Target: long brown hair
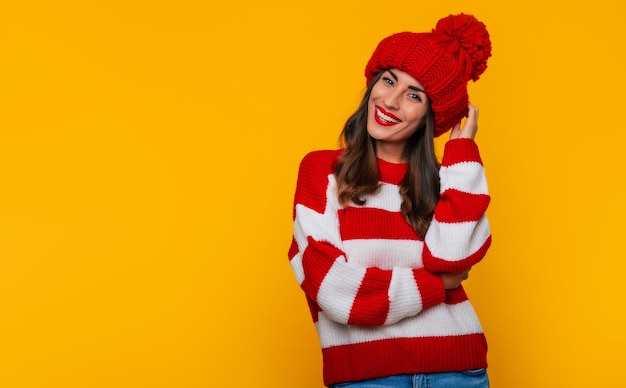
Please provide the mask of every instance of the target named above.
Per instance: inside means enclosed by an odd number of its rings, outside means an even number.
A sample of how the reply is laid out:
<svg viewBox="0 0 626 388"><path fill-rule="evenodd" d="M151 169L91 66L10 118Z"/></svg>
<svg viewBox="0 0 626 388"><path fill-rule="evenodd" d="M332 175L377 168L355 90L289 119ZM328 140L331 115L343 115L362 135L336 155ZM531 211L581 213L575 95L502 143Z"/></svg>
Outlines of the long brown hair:
<svg viewBox="0 0 626 388"><path fill-rule="evenodd" d="M339 203L346 205L351 201L359 206L366 203L365 195L377 193L380 187L376 153L376 141L369 136L367 129L368 104L372 89L381 77L385 70L383 70L371 81L357 110L346 122L340 136L340 141L343 151L336 164L334 172L337 182ZM427 97L428 110L417 131L409 138L403 153L408 163L407 173L400 185L400 193L403 199L401 209L408 223L415 229L419 236L423 238L430 223L435 206L439 198L439 164L434 151L434 117Z"/></svg>

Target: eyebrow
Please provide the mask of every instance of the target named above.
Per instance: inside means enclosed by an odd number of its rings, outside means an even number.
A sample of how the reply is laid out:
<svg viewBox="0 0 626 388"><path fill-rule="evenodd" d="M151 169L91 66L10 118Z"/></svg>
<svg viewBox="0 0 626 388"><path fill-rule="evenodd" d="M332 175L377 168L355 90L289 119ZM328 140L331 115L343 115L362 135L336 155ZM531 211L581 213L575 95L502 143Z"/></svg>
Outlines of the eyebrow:
<svg viewBox="0 0 626 388"><path fill-rule="evenodd" d="M422 89L415 86L413 86L409 85L408 88L409 89L419 92L424 93L425 95L425 91ZM398 76L395 73L388 69L387 70L397 83L398 80Z"/></svg>

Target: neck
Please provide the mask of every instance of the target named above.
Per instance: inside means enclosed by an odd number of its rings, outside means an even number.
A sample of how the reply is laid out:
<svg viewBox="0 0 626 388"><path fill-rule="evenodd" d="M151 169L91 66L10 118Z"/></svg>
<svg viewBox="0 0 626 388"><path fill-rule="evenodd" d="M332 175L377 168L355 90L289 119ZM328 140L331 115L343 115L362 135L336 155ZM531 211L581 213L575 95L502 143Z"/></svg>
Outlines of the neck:
<svg viewBox="0 0 626 388"><path fill-rule="evenodd" d="M378 158L391 163L404 163L407 161L404 152L404 148L405 144L394 144L383 142L378 141L376 144L376 155Z"/></svg>

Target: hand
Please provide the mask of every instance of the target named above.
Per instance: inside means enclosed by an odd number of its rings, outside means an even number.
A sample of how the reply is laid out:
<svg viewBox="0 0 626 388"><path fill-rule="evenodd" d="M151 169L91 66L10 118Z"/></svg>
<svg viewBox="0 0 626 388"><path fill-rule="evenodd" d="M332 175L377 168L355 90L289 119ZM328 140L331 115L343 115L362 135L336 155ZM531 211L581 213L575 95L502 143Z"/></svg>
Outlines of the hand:
<svg viewBox="0 0 626 388"><path fill-rule="evenodd" d="M450 140L461 138L465 138L474 139L478 128L477 122L478 118L478 108L470 103L468 103L468 115L462 128L460 122L455 125L454 126L450 134Z"/></svg>
<svg viewBox="0 0 626 388"><path fill-rule="evenodd" d="M470 270L460 273L441 273L440 276L441 276L446 290L451 289L455 289L459 287L464 280L468 279Z"/></svg>

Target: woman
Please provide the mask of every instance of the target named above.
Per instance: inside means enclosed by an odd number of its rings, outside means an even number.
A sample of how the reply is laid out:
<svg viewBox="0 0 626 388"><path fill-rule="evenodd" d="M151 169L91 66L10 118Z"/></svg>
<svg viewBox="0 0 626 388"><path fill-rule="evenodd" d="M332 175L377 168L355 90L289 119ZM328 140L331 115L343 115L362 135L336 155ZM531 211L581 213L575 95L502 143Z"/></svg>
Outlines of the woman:
<svg viewBox="0 0 626 388"><path fill-rule="evenodd" d="M480 78L491 55L491 43L485 25L470 15L459 14L441 19L431 33L404 32L382 39L365 69L368 88L358 109L348 120L342 132L342 150L310 152L301 162L294 203L294 237L289 253L290 263L306 296L322 347L325 385L333 387L488 387L485 337L475 313L461 285L472 266L481 260L492 242L485 214L489 199L483 167L474 137L477 130L478 109L468 102L467 81ZM451 130L450 139L446 144L441 164L436 160L433 138Z"/></svg>

